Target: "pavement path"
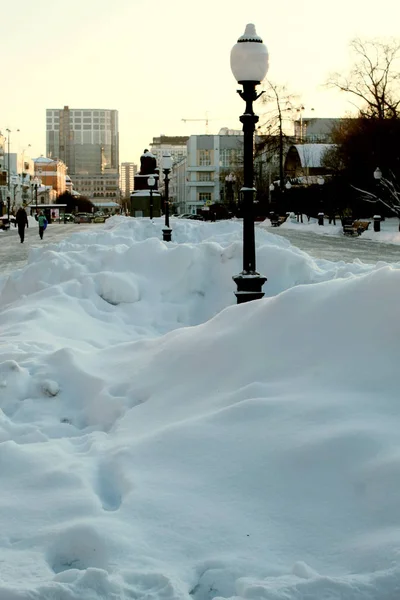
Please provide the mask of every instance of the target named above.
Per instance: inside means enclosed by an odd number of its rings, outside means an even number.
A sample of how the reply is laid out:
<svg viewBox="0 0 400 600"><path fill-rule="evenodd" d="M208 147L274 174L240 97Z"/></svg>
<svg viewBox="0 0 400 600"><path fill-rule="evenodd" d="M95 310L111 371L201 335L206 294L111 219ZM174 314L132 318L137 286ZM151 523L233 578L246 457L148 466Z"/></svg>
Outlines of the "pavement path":
<svg viewBox="0 0 400 600"><path fill-rule="evenodd" d="M365 263L374 264L380 261L391 263L395 263L400 262L400 245L373 241L364 239L362 237L332 236L317 234L309 231L290 229L266 227L267 230L274 234L284 237L290 241L293 245L306 252L315 258L330 260L336 262L340 261L351 262L358 259Z"/></svg>
<svg viewBox="0 0 400 600"><path fill-rule="evenodd" d="M38 226L31 226L25 230L25 242L21 244L17 229L12 225L8 231L0 231L0 278L4 275L14 270L25 266L28 258L29 250L32 248L59 242L73 233L87 229L92 229L100 225L94 224L52 223L46 229L43 240L39 239Z"/></svg>

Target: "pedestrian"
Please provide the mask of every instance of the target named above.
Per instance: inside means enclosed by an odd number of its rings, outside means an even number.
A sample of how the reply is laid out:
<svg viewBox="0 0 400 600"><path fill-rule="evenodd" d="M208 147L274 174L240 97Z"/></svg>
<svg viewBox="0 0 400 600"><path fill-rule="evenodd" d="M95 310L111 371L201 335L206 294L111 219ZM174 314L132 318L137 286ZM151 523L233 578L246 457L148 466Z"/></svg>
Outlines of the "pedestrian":
<svg viewBox="0 0 400 600"><path fill-rule="evenodd" d="M18 233L20 238L20 242L23 243L24 241L25 231L25 227L28 227L28 219L27 214L24 208L20 207L17 212L16 215L16 224L18 228Z"/></svg>
<svg viewBox="0 0 400 600"><path fill-rule="evenodd" d="M39 230L40 239L43 239L43 233L47 226L47 220L43 213L43 211L40 211L38 218Z"/></svg>

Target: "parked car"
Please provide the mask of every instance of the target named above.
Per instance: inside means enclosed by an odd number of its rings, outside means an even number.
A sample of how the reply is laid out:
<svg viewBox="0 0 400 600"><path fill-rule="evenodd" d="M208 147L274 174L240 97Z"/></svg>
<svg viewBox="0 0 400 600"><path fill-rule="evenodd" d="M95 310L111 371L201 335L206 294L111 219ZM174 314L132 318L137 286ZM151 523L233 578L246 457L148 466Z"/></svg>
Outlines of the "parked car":
<svg viewBox="0 0 400 600"><path fill-rule="evenodd" d="M76 213L74 217L74 222L77 223L88 223L92 222L92 215L88 213Z"/></svg>
<svg viewBox="0 0 400 600"><path fill-rule="evenodd" d="M196 215L191 214L193 215L190 215L186 218L193 220L197 220L204 221L204 217L200 215L194 214Z"/></svg>
<svg viewBox="0 0 400 600"><path fill-rule="evenodd" d="M59 218L59 222L74 222L74 215L69 213L65 213L65 216L64 214L60 214Z"/></svg>

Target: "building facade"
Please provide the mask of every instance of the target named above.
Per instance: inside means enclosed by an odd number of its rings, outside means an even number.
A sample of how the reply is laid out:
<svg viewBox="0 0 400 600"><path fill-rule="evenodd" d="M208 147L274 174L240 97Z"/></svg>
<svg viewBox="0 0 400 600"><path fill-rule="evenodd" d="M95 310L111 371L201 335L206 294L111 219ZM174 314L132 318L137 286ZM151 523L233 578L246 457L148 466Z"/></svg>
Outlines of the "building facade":
<svg viewBox="0 0 400 600"><path fill-rule="evenodd" d="M56 192L56 197L62 194L66 191L66 182L67 168L63 161L56 159L55 160L41 156L40 158L34 159L34 163L35 177L41 180L43 186L52 188Z"/></svg>
<svg viewBox="0 0 400 600"><path fill-rule="evenodd" d="M132 162L122 162L120 169L120 180L121 198L126 200L130 198L130 194L134 189L134 178L137 173L137 165Z"/></svg>
<svg viewBox="0 0 400 600"><path fill-rule="evenodd" d="M162 158L163 154L170 153L173 163L173 164L178 162L187 155L187 142L189 138L188 136L169 136L161 135L158 137L154 137L152 142L150 145L150 151L155 156L157 164L161 173L162 167Z"/></svg>
<svg viewBox="0 0 400 600"><path fill-rule="evenodd" d="M332 133L334 129L340 125L343 119L337 118L302 118L294 121L294 136L297 143L332 143Z"/></svg>
<svg viewBox="0 0 400 600"><path fill-rule="evenodd" d="M225 178L231 173L243 167L243 135L238 132L233 133L224 133L217 135L193 135L189 137L187 144L187 157L173 167L170 187L172 199L176 206L178 213L186 213L195 214L200 210L205 207L218 202L224 202L225 186Z"/></svg>
<svg viewBox="0 0 400 600"><path fill-rule="evenodd" d="M119 144L118 111L106 109L73 109L66 106L62 109L46 109L46 149L47 157L61 160L66 166L76 191L92 198L108 198L119 199Z"/></svg>

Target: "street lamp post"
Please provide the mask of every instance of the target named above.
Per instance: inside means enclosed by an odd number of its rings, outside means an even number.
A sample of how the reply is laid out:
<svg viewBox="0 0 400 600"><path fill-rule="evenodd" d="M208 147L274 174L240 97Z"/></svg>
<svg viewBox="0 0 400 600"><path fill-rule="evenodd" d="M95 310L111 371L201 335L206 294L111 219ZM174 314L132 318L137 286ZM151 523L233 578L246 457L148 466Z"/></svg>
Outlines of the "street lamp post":
<svg viewBox="0 0 400 600"><path fill-rule="evenodd" d="M37 176L35 176L33 180L34 187L35 193L35 203L36 217L38 214L38 186L39 180Z"/></svg>
<svg viewBox="0 0 400 600"><path fill-rule="evenodd" d="M255 126L259 119L253 112L253 102L258 99L261 94L256 94L256 86L260 84L266 75L268 68L268 54L267 49L258 35L253 24L248 24L244 33L233 47L231 51L230 61L233 74L239 84L243 85L243 90L238 90L239 95L246 102L245 113L239 118L243 125L244 142L243 147L244 170L243 175L243 186L241 190L243 201L243 269L241 273L233 277L237 287L236 295L238 304L264 297L262 287L267 279L259 274L256 270L255 235L253 206L255 189L254 184L254 164L253 147Z"/></svg>
<svg viewBox="0 0 400 600"><path fill-rule="evenodd" d="M153 191L156 181L152 174L150 175L147 180L150 192L150 220L154 219L153 218Z"/></svg>
<svg viewBox="0 0 400 600"><path fill-rule="evenodd" d="M8 134L8 140L7 138L8 148L8 159L7 163L8 169L8 189L9 195L11 192L11 188L10 169L10 135L12 132L8 127L6 130ZM21 130L17 129L16 131L18 132Z"/></svg>
<svg viewBox="0 0 400 600"><path fill-rule="evenodd" d="M233 173L229 173L225 178L225 182L227 193L226 192L228 207L229 211L232 212L234 211L235 202L234 201L234 185L236 181L236 177Z"/></svg>
<svg viewBox="0 0 400 600"><path fill-rule="evenodd" d="M320 187L319 186L320 192L320 210L318 213L318 225L323 227L324 223L324 212L323 208L322 189L323 184L324 185L325 181L323 177L320 176L317 178L317 182Z"/></svg>
<svg viewBox="0 0 400 600"><path fill-rule="evenodd" d="M373 221L374 231L376 232L380 232L380 226L382 218L381 215L377 214L378 202L378 200L375 204L376 208L376 213L373 217ZM379 189L379 185L380 185L382 177L382 173L381 168L377 167L374 172L374 177L377 183L378 191ZM399 226L399 231L400 229L400 224Z"/></svg>
<svg viewBox="0 0 400 600"><path fill-rule="evenodd" d="M163 229L163 241L171 241L172 231L170 227L169 218L169 175L171 171L172 167L172 158L169 153L163 155L162 163L162 167L164 175L165 191L165 226Z"/></svg>

